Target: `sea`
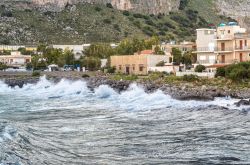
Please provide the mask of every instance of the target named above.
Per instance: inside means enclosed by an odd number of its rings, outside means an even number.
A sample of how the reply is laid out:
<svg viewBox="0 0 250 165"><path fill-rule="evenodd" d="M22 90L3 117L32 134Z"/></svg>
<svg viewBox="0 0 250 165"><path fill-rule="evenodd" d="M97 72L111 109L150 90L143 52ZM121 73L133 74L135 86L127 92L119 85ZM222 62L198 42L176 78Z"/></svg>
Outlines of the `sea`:
<svg viewBox="0 0 250 165"><path fill-rule="evenodd" d="M21 88L17 87L11 88L0 80L0 165L56 165L109 164L113 165L148 164L176 165L229 164L250 164L250 107L244 106L238 107L234 104L239 100L228 97L215 98L213 101L177 100L159 90L152 93L146 93L140 85L132 84L128 90L119 93L107 85L102 85L91 91L83 80L73 81L64 79L56 83L48 81L45 77L41 77L37 84L28 84Z"/></svg>

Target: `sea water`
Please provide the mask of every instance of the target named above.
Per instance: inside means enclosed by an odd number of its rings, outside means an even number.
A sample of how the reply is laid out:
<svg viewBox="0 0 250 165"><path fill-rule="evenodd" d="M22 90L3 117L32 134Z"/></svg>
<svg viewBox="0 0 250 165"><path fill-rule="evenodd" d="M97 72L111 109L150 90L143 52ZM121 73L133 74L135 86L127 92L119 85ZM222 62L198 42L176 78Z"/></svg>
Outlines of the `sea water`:
<svg viewBox="0 0 250 165"><path fill-rule="evenodd" d="M249 107L237 107L233 104L239 100L228 98L217 98L213 101L180 101L172 98L159 90L153 93L148 94L138 85L132 84L128 90L120 93L105 85L89 91L85 81L76 81L62 80L58 83L50 82L43 76L37 84L28 84L21 88L17 87L11 88L0 81L0 165L14 164L23 165L29 164L33 165L50 164L54 165L63 164L185 164L250 164L250 115L248 111Z"/></svg>

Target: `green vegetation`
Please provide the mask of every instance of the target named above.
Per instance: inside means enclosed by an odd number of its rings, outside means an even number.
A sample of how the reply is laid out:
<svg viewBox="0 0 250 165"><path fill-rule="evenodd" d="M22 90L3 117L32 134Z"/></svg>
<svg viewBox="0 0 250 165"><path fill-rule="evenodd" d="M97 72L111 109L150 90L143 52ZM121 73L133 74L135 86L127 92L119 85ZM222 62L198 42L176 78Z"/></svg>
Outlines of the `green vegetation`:
<svg viewBox="0 0 250 165"><path fill-rule="evenodd" d="M195 29L197 28L208 27L209 23L217 25L220 22L231 20L233 20L229 18L210 13L216 13L212 0L201 1L199 0L181 0L180 9L178 12L170 12L169 15L160 13L156 15L150 14L135 13L127 11L121 11L114 9L112 5L109 3L105 5L78 4L74 10L71 10L72 5L67 5L63 11L59 12L50 12L52 11L43 12L33 9L28 9L24 10L15 8L5 7L0 7L0 12L3 17L14 17L17 21L6 21L2 32L0 35L0 44L26 44L43 43L52 44L50 43L62 44L83 43L84 41L89 43L98 42L116 42L128 37L129 38L135 37L141 39L153 36L158 35L160 40L167 41L174 39L178 41L183 40L193 40L195 37ZM15 31L16 36L11 37L7 35L11 31Z"/></svg>
<svg viewBox="0 0 250 165"><path fill-rule="evenodd" d="M182 52L177 48L172 48L173 62L178 65L181 63L182 59Z"/></svg>
<svg viewBox="0 0 250 165"><path fill-rule="evenodd" d="M225 67L218 68L216 73L216 77L222 76L220 77L225 77L234 81L248 81L250 78L250 62L241 62L241 63L229 65Z"/></svg>
<svg viewBox="0 0 250 165"><path fill-rule="evenodd" d="M8 68L8 66L6 64L2 63L0 63L0 70L4 70Z"/></svg>
<svg viewBox="0 0 250 165"><path fill-rule="evenodd" d="M83 74L82 77L82 78L86 78L91 77L87 74Z"/></svg>
<svg viewBox="0 0 250 165"><path fill-rule="evenodd" d="M164 66L165 64L165 62L164 61L160 61L160 62L155 65L159 67L161 66Z"/></svg>
<svg viewBox="0 0 250 165"><path fill-rule="evenodd" d="M33 77L39 77L40 76L40 72L38 71L34 71L32 74Z"/></svg>
<svg viewBox="0 0 250 165"><path fill-rule="evenodd" d="M121 74L117 74L113 76L112 79L119 81L121 80L134 81L138 79L138 76L136 75L131 75Z"/></svg>
<svg viewBox="0 0 250 165"><path fill-rule="evenodd" d="M200 73L204 71L205 71L206 67L203 65L197 65L195 69L195 72L200 72Z"/></svg>

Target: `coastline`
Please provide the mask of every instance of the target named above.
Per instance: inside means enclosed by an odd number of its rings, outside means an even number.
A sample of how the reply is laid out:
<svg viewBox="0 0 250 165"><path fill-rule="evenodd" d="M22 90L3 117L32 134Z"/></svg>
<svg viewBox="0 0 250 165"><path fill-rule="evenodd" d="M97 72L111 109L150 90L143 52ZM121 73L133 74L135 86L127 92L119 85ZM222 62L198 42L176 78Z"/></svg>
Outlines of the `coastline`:
<svg viewBox="0 0 250 165"><path fill-rule="evenodd" d="M62 79L77 80L82 80L87 82L87 86L92 90L97 87L101 85L107 85L111 87L118 92L121 92L127 90L131 84L135 83L143 88L147 93L151 93L157 90L160 90L174 98L180 100L198 100L207 101L212 100L216 97L230 97L238 99L250 99L250 88L236 89L232 89L227 87L209 86L197 86L190 83L184 83L179 84L169 83L164 83L158 80L153 81L140 79L135 81L129 80L114 80L109 76L101 74L94 74L89 77L84 78L82 77L83 73L81 72L41 72L41 76L46 75L46 78L54 82L58 82ZM24 84L34 84L38 82L40 77L33 77L31 72L0 72L0 79L9 86L12 87L18 86L22 88Z"/></svg>

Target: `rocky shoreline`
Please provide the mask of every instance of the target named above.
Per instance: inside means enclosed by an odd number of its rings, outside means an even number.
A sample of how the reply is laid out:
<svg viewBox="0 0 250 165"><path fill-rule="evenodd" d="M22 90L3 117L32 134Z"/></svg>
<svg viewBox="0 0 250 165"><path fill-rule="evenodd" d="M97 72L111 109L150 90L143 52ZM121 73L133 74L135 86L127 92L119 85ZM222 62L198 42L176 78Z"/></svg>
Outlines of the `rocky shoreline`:
<svg viewBox="0 0 250 165"><path fill-rule="evenodd" d="M212 100L216 97L225 97L229 96L233 98L242 99L242 101L237 105L250 105L250 100L246 100L250 98L250 89L240 90L222 89L217 87L211 86L189 86L184 84L179 86L172 84L166 84L160 83L153 81L139 81L133 82L135 81L119 80L119 81L111 79L107 76L93 76L85 78L82 78L82 74L73 73L75 74L66 73L54 74L44 73L41 75L45 75L50 81L57 82L64 78L72 80L83 80L87 82L87 86L92 90L97 87L101 85L107 85L111 87L118 92L126 91L132 83L135 83L143 88L147 93L151 93L157 90L160 90L176 99L181 100L200 100L207 101ZM39 77L33 77L30 73L23 75L18 75L14 73L10 74L0 74L0 80L4 81L8 86L13 87L18 86L22 88L24 84L34 84L39 81Z"/></svg>

